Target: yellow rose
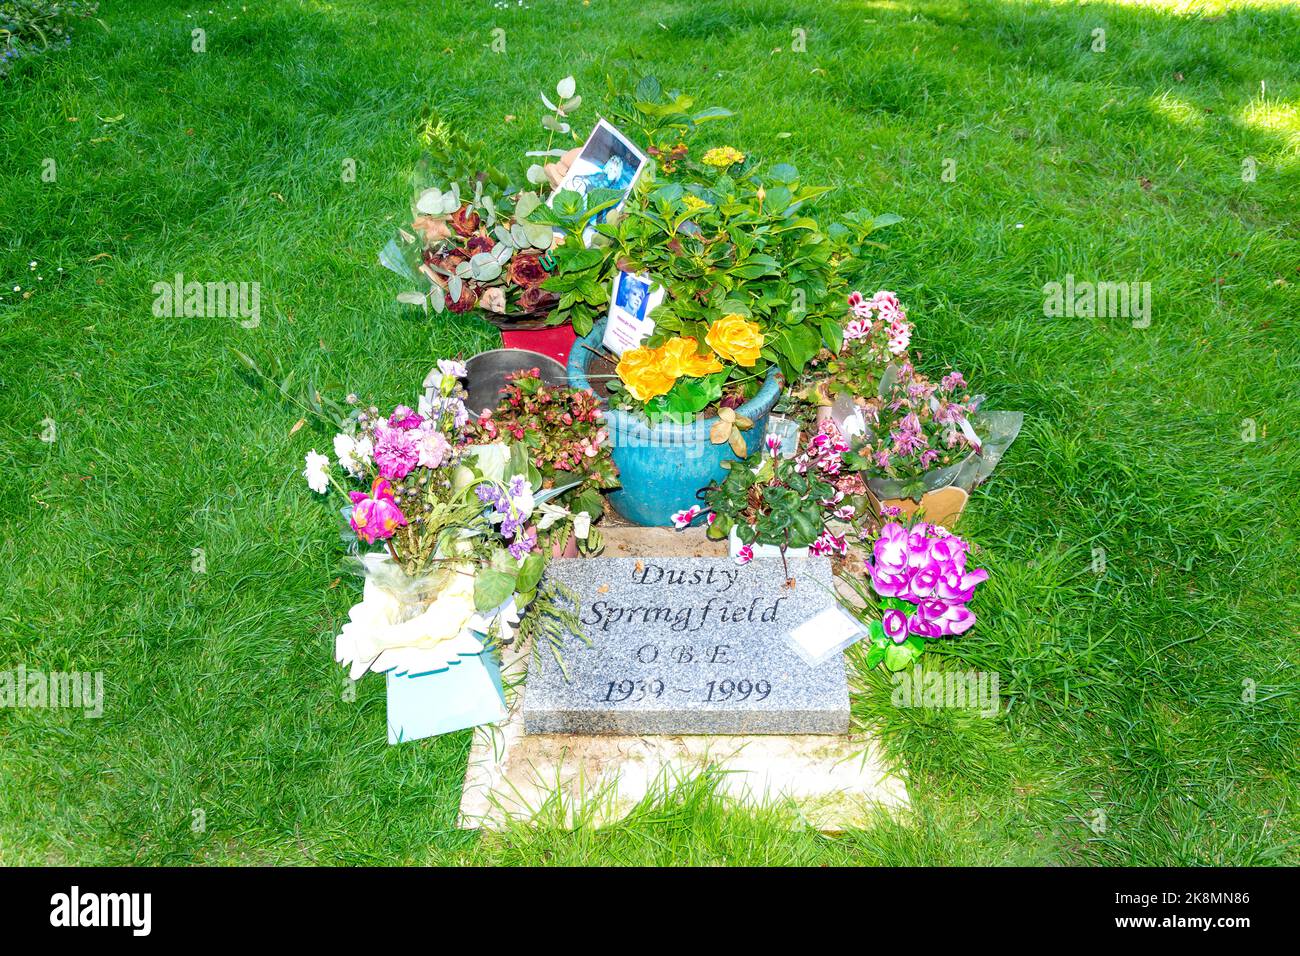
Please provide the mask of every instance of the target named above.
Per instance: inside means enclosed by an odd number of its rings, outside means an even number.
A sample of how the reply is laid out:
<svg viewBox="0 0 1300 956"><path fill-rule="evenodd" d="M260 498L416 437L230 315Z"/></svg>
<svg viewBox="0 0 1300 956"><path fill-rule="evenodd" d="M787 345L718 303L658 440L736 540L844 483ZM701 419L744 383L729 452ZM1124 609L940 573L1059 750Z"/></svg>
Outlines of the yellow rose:
<svg viewBox="0 0 1300 956"><path fill-rule="evenodd" d="M764 341L764 337L758 325L738 314L727 314L714 322L706 335L705 340L722 359L735 362L742 366L751 367L756 364Z"/></svg>
<svg viewBox="0 0 1300 956"><path fill-rule="evenodd" d="M631 394L640 401L648 401L653 398L666 393L672 388L677 376L665 367L662 351L639 347L624 352L616 368L617 373Z"/></svg>
<svg viewBox="0 0 1300 956"><path fill-rule="evenodd" d="M662 353L662 367L675 377L683 376L698 377L721 371L723 367L714 354L699 355L697 340L687 337L676 337L665 343L658 351Z"/></svg>

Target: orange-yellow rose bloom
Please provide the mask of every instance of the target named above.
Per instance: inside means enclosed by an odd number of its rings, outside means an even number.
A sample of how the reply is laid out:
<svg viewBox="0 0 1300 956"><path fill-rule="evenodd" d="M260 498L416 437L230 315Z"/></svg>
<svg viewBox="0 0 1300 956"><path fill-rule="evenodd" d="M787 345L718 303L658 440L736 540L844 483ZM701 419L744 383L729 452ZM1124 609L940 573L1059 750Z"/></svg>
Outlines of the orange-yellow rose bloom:
<svg viewBox="0 0 1300 956"><path fill-rule="evenodd" d="M704 339L722 359L733 361L742 366L750 367L756 364L764 341L764 337L757 323L748 320L738 314L728 314L713 322Z"/></svg>
<svg viewBox="0 0 1300 956"><path fill-rule="evenodd" d="M697 339L679 336L668 341L658 349L663 354L662 363L665 370L676 376L698 377L721 371L723 367L714 354L699 355Z"/></svg>
<svg viewBox="0 0 1300 956"><path fill-rule="evenodd" d="M661 350L638 347L624 352L616 368L617 373L631 394L640 401L648 401L669 391L678 377L665 367Z"/></svg>

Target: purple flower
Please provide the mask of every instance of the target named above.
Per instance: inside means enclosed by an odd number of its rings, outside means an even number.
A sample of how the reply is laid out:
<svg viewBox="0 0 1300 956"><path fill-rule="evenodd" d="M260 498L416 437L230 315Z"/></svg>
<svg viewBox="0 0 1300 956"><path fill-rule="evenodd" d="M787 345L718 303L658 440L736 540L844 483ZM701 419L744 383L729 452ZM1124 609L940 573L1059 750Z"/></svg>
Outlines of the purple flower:
<svg viewBox="0 0 1300 956"><path fill-rule="evenodd" d="M370 543L391 537L398 528L409 523L395 503L389 482L384 478L379 478L374 481L370 495L356 491L348 492L353 505L350 523L352 528L360 539Z"/></svg>
<svg viewBox="0 0 1300 956"><path fill-rule="evenodd" d="M966 574L962 574L955 572L946 572L941 575L934 591L935 595L945 601L952 603L966 603L972 598L977 585L988 579L988 572L981 568Z"/></svg>
<svg viewBox="0 0 1300 956"><path fill-rule="evenodd" d="M376 429L373 457L381 476L387 479L401 481L418 464L419 451L415 441L407 431L401 429L386 427L381 423Z"/></svg>
<svg viewBox="0 0 1300 956"><path fill-rule="evenodd" d="M899 427L891 432L894 453L901 456L907 456L926 447L927 443L923 433L916 413L912 412L905 416L899 423Z"/></svg>
<svg viewBox="0 0 1300 956"><path fill-rule="evenodd" d="M517 560L521 561L533 550L537 542L537 533L535 529L529 528L517 536L514 542L507 547L508 552Z"/></svg>
<svg viewBox="0 0 1300 956"><path fill-rule="evenodd" d="M891 608L884 612L882 622L885 634L896 644L902 644L908 636L908 623L907 616L903 611Z"/></svg>
<svg viewBox="0 0 1300 956"><path fill-rule="evenodd" d="M881 530L872 548L873 561L865 562L873 590L882 598L900 599L915 607L906 617L906 632L928 638L956 636L968 630L975 624L975 615L966 606L978 585L989 578L985 569L965 570L969 547L964 540L937 526L920 521L909 530L896 522L888 522ZM900 630L896 614L889 614L888 635L895 641Z"/></svg>
<svg viewBox="0 0 1300 956"><path fill-rule="evenodd" d="M940 573L937 567L933 563L925 567L915 570L910 579L909 588L911 596L908 600L916 601L930 597L940 580Z"/></svg>
<svg viewBox="0 0 1300 956"><path fill-rule="evenodd" d="M388 420L389 427L397 429L410 430L418 428L424 419L408 406L398 405Z"/></svg>
<svg viewBox="0 0 1300 956"><path fill-rule="evenodd" d="M753 560L754 556L752 547L749 545L742 545L737 551L735 559L736 563L740 565L746 564Z"/></svg>

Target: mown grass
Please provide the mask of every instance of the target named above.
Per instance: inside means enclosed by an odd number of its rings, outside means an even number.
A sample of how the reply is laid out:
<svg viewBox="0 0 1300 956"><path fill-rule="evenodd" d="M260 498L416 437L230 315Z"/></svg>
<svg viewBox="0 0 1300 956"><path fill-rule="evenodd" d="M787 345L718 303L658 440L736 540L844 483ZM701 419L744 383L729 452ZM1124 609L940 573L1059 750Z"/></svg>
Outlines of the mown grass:
<svg viewBox="0 0 1300 956"><path fill-rule="evenodd" d="M105 672L105 714L99 721L60 711L0 710L0 859L7 863L984 863L1253 864L1297 861L1297 484L1300 137L1300 16L1286 3L723 2L544 2L517 7L270 0L193 6L156 2L103 11L111 32L84 30L69 51L23 68L0 88L0 515L0 667ZM436 356L491 345L488 326L426 321L392 304L399 287L374 261L406 203L421 121L433 114L481 137L504 163L539 143L536 91L573 71L593 117L606 63L625 58L740 115L705 139L796 161L807 178L837 185L830 204L904 214L863 288L893 287L910 307L927 363L959 366L996 407L1025 410L1025 431L963 520L994 576L978 597L979 626L926 664L997 672L1008 709L1001 718L893 707L882 675L861 675L853 712L910 776L914 814L833 839L797 828L784 810L726 811L705 779L646 806L625 824L596 832L534 829L486 839L454 828L469 734L387 748L382 681L363 681L348 703L331 641L358 589L339 577L333 527L298 475L304 451L329 439L311 426L290 434L299 410L252 387L230 348L392 403L408 397ZM262 324L153 317L151 284L180 272L193 279L261 282ZM1042 286L1066 277L1152 283L1153 320L1044 318ZM190 51L194 27L207 29L207 53ZM506 30L507 53L491 53L492 28ZM806 31L807 52L790 52L794 29ZM44 418L56 422L57 442L40 441ZM1106 30L1106 52L1091 52L1094 28ZM1244 158L1258 162L1257 181L1242 181ZM57 161L57 181L41 181L45 158ZM355 184L339 175L345 158L357 161Z"/></svg>

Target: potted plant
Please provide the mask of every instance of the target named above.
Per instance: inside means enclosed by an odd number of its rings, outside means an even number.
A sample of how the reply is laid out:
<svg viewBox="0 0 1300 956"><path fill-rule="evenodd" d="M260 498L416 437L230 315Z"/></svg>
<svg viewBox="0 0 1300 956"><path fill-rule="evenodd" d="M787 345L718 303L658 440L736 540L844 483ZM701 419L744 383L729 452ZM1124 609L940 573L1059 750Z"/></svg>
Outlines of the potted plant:
<svg viewBox="0 0 1300 956"><path fill-rule="evenodd" d="M971 470L983 446L970 420L981 402L967 394L965 378L954 370L935 383L915 369L909 360L899 365L890 367L882 378L878 395L862 403L866 431L856 438L846 464L866 478L867 487L877 501L908 513L924 507L931 520L955 522L965 502L965 493L973 482L961 482L962 470ZM964 484L958 501L944 491Z"/></svg>
<svg viewBox="0 0 1300 956"><path fill-rule="evenodd" d="M381 263L419 287L399 293L396 300L440 314L476 314L501 329L505 346L532 350L564 362L576 335L563 319L550 317L559 297L540 288L554 264L550 253L556 238L552 228L528 221L529 214L545 201L549 183L544 167L535 165L527 173L528 184L522 187L482 160L483 147L438 125L425 130L430 153L417 168L411 222L380 252ZM541 119L550 136L546 149L530 152L531 156L562 156L565 151L555 146L555 135L572 136L572 129L564 119L581 105L572 76L557 83L557 103L541 95L549 110Z"/></svg>
<svg viewBox="0 0 1300 956"><path fill-rule="evenodd" d="M848 414L878 392L881 378L889 365L907 355L913 328L894 293L881 289L868 299L855 290L847 300L848 310L843 325L841 345L838 350L824 349L811 361L800 392L818 405L818 420L836 417L838 425L843 429ZM831 410L837 406L842 410L838 417Z"/></svg>
<svg viewBox="0 0 1300 956"><path fill-rule="evenodd" d="M595 525L603 515L603 492L618 487L619 481L599 403L592 392L544 382L536 368L507 376L507 383L496 410L484 412L470 423L469 435L485 442L508 440L522 445L541 476L541 488L555 491L555 496L539 507L538 527L543 545L555 557L591 556L600 552L603 543Z"/></svg>
<svg viewBox="0 0 1300 956"><path fill-rule="evenodd" d="M567 316L579 332L591 328L570 353L570 382L579 388L603 380L622 488L609 497L617 512L637 524L663 525L703 487L724 478L723 462L746 457L753 447L745 432L761 435L784 380L795 380L824 345L838 352L842 339L841 312L849 276L859 270L870 231L898 220L853 213L824 231L805 207L827 189L804 184L796 168L784 163L769 168L731 147L714 147L693 160L684 136L659 180L640 179L621 215L595 228L607 245L581 249L570 239L580 233L581 198L558 193L550 207L538 207L529 218L564 230L567 239L556 252L557 269L542 287L561 296L555 314ZM664 302L650 312L654 333L602 370L598 368L609 288L618 271L649 275L665 289Z"/></svg>

